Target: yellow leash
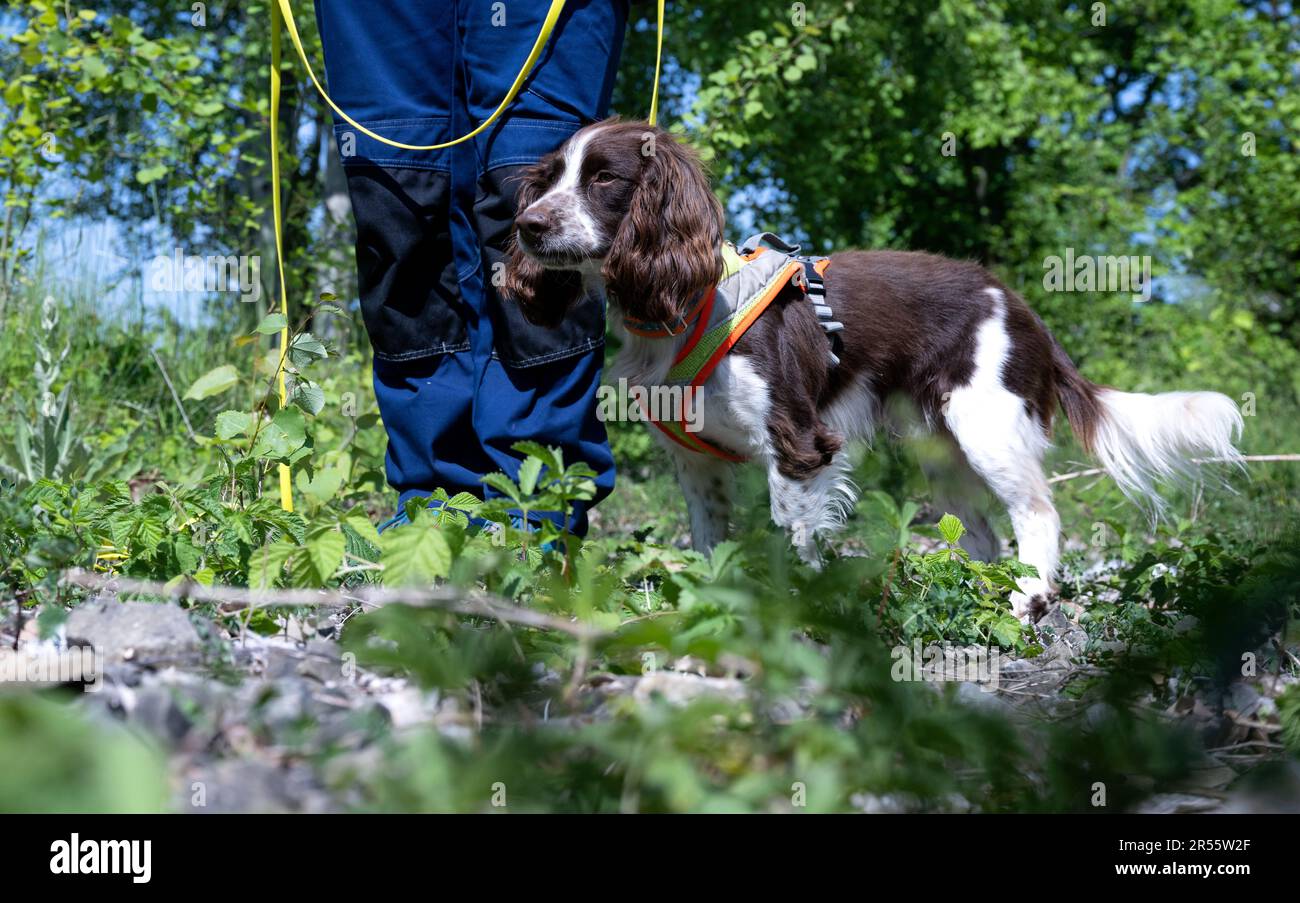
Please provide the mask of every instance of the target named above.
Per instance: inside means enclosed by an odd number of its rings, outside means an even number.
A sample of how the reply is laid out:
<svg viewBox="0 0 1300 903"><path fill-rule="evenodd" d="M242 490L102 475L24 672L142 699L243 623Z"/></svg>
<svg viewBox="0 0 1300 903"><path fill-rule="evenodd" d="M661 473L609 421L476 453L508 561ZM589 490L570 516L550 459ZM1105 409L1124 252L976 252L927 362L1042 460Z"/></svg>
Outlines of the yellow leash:
<svg viewBox="0 0 1300 903"><path fill-rule="evenodd" d="M665 7L665 0L657 0L657 35L655 69L651 101L648 118L648 122L652 126L657 125L657 114L664 25Z"/></svg>
<svg viewBox="0 0 1300 903"><path fill-rule="evenodd" d="M280 94L281 28L285 29L312 83L322 98L338 116L362 133L389 146L409 150L434 150L447 148L469 140L480 134L499 118L515 99L541 55L563 10L566 0L552 0L533 47L504 98L490 116L469 133L449 141L430 145L412 145L391 140L361 125L336 104L319 81L307 56L298 31L289 0L278 0L271 8L271 44L272 66L270 85L270 106L272 197L275 240L281 299L280 310L288 320L287 297L283 256L278 125ZM665 0L657 0L657 38L654 83L648 120L651 125L656 125L662 52ZM287 325L280 332L280 352L277 377L277 388L281 408L286 404L286 383L284 365L287 356L289 332ZM279 468L281 505L287 512L293 509L290 468L282 463Z"/></svg>
<svg viewBox="0 0 1300 903"><path fill-rule="evenodd" d="M566 0L553 0L529 54L504 98L491 115L472 131L450 141L428 145L411 145L389 139L361 125L338 106L328 94L317 77L306 54L298 31L289 0L277 0L279 18L283 23L303 65L318 93L338 116L364 134L387 145L408 150L433 150L447 148L471 139L480 134L499 118L515 99L541 55L565 6ZM654 84L648 120L652 126L657 123L658 93L661 65L665 0L657 0L657 40ZM273 15L273 24L277 23L277 17Z"/></svg>
<svg viewBox="0 0 1300 903"><path fill-rule="evenodd" d="M270 143L272 184L272 197L275 244L280 292L280 310L285 318L285 325L280 332L280 351L276 375L279 404L282 409L286 403L286 383L285 368L289 339L287 297L282 239L282 211L280 189L280 163L278 125L281 88L280 62L281 58L280 33L281 29L280 14L276 8L272 7L270 95ZM281 506L286 511L293 511L292 485L290 467L282 462L278 468Z"/></svg>
<svg viewBox="0 0 1300 903"><path fill-rule="evenodd" d="M565 5L566 0L551 0L551 4L531 51L507 93L493 113L476 128L465 135L450 141L428 145L410 145L386 138L364 127L345 112L332 100L319 81L307 57L296 26L289 0L277 0L279 11L290 38L308 75L321 96L337 115L362 133L387 145L408 150L433 150L447 148L471 139L484 131L498 118L515 99L543 50Z"/></svg>

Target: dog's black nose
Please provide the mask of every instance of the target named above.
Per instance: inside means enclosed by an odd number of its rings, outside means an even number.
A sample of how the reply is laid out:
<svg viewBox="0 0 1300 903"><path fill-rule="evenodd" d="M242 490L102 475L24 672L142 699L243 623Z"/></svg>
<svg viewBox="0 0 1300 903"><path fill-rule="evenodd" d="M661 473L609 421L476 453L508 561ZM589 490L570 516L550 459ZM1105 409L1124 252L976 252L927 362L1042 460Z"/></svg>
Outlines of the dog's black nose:
<svg viewBox="0 0 1300 903"><path fill-rule="evenodd" d="M531 239L538 239L551 229L553 225L553 219L549 211L533 206L518 217L516 223L519 230Z"/></svg>

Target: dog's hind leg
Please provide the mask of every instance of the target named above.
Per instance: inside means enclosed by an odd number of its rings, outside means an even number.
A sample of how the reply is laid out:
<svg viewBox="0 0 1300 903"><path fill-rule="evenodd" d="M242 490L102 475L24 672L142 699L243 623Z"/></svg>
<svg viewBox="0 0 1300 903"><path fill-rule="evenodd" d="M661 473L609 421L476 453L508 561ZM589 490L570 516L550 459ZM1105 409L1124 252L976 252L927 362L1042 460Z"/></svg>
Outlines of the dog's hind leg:
<svg viewBox="0 0 1300 903"><path fill-rule="evenodd" d="M986 514L986 504L991 502L985 483L974 470L953 437L944 431L940 448L925 448L920 455L920 465L930 487L932 505L936 510L936 518L948 512L960 519L965 529L959 545L976 561L994 562L1001 556L1001 543Z"/></svg>
<svg viewBox="0 0 1300 903"><path fill-rule="evenodd" d="M1020 560L1037 568L1038 576L1019 579L1020 592L1012 594L1011 602L1017 617L1037 619L1046 611L1059 554L1060 522L1041 463L1049 441L1043 423L1031 413L1024 398L1005 387L1002 377L1003 366L1011 350L1011 339L1005 326L1001 293L997 291L994 314L981 324L975 336L974 366L968 382L952 391L942 411L945 422L972 467L1008 509L1015 532Z"/></svg>
<svg viewBox="0 0 1300 903"><path fill-rule="evenodd" d="M974 415L986 420L987 426L967 429L962 413L954 418L963 425L953 429L972 467L985 481L1007 508L1015 533L1020 561L1035 566L1038 577L1023 577L1018 581L1021 592L1012 594L1012 606L1017 616L1037 618L1045 612L1058 559L1060 522L1042 468L1042 447L1046 442L1024 441L1039 427L1025 411L1006 416L996 428L987 412Z"/></svg>

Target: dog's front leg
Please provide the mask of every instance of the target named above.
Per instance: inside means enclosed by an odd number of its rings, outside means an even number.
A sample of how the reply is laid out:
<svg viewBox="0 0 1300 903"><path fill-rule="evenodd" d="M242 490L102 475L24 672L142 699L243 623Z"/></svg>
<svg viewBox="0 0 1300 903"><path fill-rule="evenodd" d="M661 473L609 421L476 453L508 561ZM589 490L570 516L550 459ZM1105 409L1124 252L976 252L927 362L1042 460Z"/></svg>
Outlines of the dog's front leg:
<svg viewBox="0 0 1300 903"><path fill-rule="evenodd" d="M822 570L822 556L817 544L818 526L823 517L815 491L816 480L792 480L783 474L773 460L768 465L768 478L772 522L787 531L792 545L802 561L815 570Z"/></svg>
<svg viewBox="0 0 1300 903"><path fill-rule="evenodd" d="M707 555L715 546L726 538L732 497L732 464L704 454L675 450L670 453L674 462L677 478L687 505L691 526L692 548Z"/></svg>
<svg viewBox="0 0 1300 903"><path fill-rule="evenodd" d="M774 418L769 421L769 453L767 464L772 519L775 524L788 530L792 544L800 558L813 569L821 570L822 556L817 543L818 536L825 536L838 530L852 509L857 492L849 476L848 458L839 435L827 430L818 420L806 429L791 429L792 419Z"/></svg>

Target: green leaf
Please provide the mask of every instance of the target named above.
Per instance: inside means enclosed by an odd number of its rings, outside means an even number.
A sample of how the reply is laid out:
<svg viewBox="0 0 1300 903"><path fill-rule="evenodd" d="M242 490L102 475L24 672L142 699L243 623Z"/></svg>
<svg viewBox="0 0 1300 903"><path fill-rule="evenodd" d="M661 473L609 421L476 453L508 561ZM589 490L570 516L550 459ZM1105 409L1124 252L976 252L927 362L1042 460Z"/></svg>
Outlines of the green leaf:
<svg viewBox="0 0 1300 903"><path fill-rule="evenodd" d="M171 544L178 568L185 573L192 573L197 567L202 559L202 550L195 547L187 536L177 536Z"/></svg>
<svg viewBox="0 0 1300 903"><path fill-rule="evenodd" d="M342 532L331 527L310 536L307 543L307 552L319 582L323 584L332 577L343 561L346 540Z"/></svg>
<svg viewBox="0 0 1300 903"><path fill-rule="evenodd" d="M380 544L380 535L369 517L362 508L358 507L349 511L345 516L343 521L365 540L377 546Z"/></svg>
<svg viewBox="0 0 1300 903"><path fill-rule="evenodd" d="M247 514L243 512L237 512L228 522L230 530L243 543L248 546L256 546L257 540L253 531L253 524Z"/></svg>
<svg viewBox="0 0 1300 903"><path fill-rule="evenodd" d="M223 365L209 371L199 378L189 387L184 395L185 400L201 400L225 392L239 383L240 375L233 365Z"/></svg>
<svg viewBox="0 0 1300 903"><path fill-rule="evenodd" d="M1014 646L1021 635L1022 626L1019 620L1012 615L1004 614L990 626L993 637L1003 646Z"/></svg>
<svg viewBox="0 0 1300 903"><path fill-rule="evenodd" d="M322 583L318 576L314 564L305 547L297 550L286 563L288 571L288 585L302 587L320 587Z"/></svg>
<svg viewBox="0 0 1300 903"><path fill-rule="evenodd" d="M135 541L132 545L131 551L133 555L151 558L165 536L165 525L158 520L148 516L139 522L135 531Z"/></svg>
<svg viewBox="0 0 1300 903"><path fill-rule="evenodd" d="M140 185L147 185L164 177L169 171L169 167L165 164L157 164L157 165L143 168L137 171L135 179Z"/></svg>
<svg viewBox="0 0 1300 903"><path fill-rule="evenodd" d="M386 585L407 585L430 582L433 578L446 576L450 571L452 556L449 544L439 528L430 521L413 523L385 531L380 537L381 559L384 567L383 580Z"/></svg>
<svg viewBox="0 0 1300 903"><path fill-rule="evenodd" d="M280 576L284 565L293 554L298 550L298 546L283 540L256 549L249 557L248 579L249 587L262 589L272 586Z"/></svg>
<svg viewBox="0 0 1300 903"><path fill-rule="evenodd" d="M527 457L537 458L546 468L557 474L563 470L562 459L558 450L550 448L539 443L531 441L520 441L512 445L513 450Z"/></svg>
<svg viewBox="0 0 1300 903"><path fill-rule="evenodd" d="M941 519L938 524L940 532L946 542L951 545L955 545L966 532L964 527L959 519L950 513L946 513Z"/></svg>
<svg viewBox="0 0 1300 903"><path fill-rule="evenodd" d="M543 466L542 461L533 456L529 456L521 464L519 470L518 485L523 496L532 496L536 490Z"/></svg>
<svg viewBox="0 0 1300 903"><path fill-rule="evenodd" d="M290 396L289 401L305 411L313 415L319 414L325 403L325 398L323 390L319 385L305 380L300 380L295 386Z"/></svg>
<svg viewBox="0 0 1300 903"><path fill-rule="evenodd" d="M342 469L337 467L316 468L315 472L309 479L303 471L298 474L296 481L299 489L323 505L338 495L346 475Z"/></svg>
<svg viewBox="0 0 1300 903"><path fill-rule="evenodd" d="M516 502L522 501L522 497L518 487L506 475L499 473L491 473L480 478L481 482L496 490L502 495Z"/></svg>
<svg viewBox="0 0 1300 903"><path fill-rule="evenodd" d="M224 411L217 415L215 429L217 437L224 440L228 440L240 436L250 435L255 422L254 416L250 412L238 411Z"/></svg>
<svg viewBox="0 0 1300 903"><path fill-rule="evenodd" d="M447 500L446 504L449 507L471 512L481 503L479 499L471 493L465 492L461 492Z"/></svg>
<svg viewBox="0 0 1300 903"><path fill-rule="evenodd" d="M326 358L328 354L326 347L319 339L309 333L300 333L291 340L288 357L295 367L302 368L310 364L313 360Z"/></svg>
<svg viewBox="0 0 1300 903"><path fill-rule="evenodd" d="M305 422L302 411L296 407L286 407L277 412L269 423L264 426L258 436L258 440L253 451L253 456L280 459L287 458L302 447L306 441Z"/></svg>
<svg viewBox="0 0 1300 903"><path fill-rule="evenodd" d="M108 68L100 57L95 55L88 55L82 59L82 67L87 76L97 81L99 81L107 77L109 73Z"/></svg>
<svg viewBox="0 0 1300 903"><path fill-rule="evenodd" d="M267 314L257 326L255 332L260 334L267 335L277 333L287 326L287 317L281 312Z"/></svg>

